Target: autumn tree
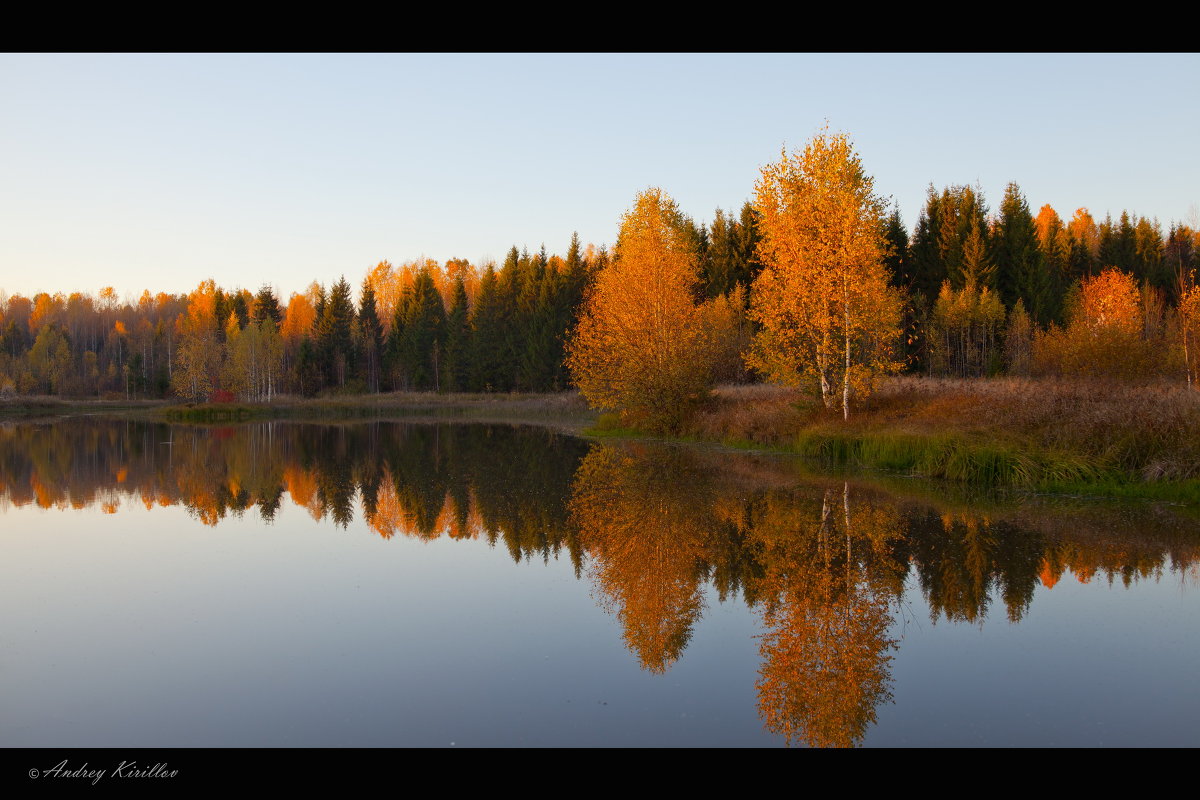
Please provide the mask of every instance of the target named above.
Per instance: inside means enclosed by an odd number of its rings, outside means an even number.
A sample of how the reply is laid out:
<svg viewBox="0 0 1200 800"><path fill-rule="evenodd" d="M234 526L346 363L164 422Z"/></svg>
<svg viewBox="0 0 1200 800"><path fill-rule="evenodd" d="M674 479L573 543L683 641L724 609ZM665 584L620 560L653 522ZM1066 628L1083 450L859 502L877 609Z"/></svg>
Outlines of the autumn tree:
<svg viewBox="0 0 1200 800"><path fill-rule="evenodd" d="M180 341L171 383L177 394L194 400L201 399L217 388L221 363L221 350L218 340L218 321L216 315L217 287L212 279L202 282L190 296L186 313L179 317Z"/></svg>
<svg viewBox="0 0 1200 800"><path fill-rule="evenodd" d="M1033 346L1033 368L1036 373L1139 379L1162 373L1166 369L1170 349L1152 330L1148 336L1143 296L1133 276L1114 268L1109 268L1084 281L1069 301L1068 324L1065 330L1052 326L1047 332L1035 334Z"/></svg>
<svg viewBox="0 0 1200 800"><path fill-rule="evenodd" d="M1005 311L997 295L984 286L980 289L972 279L960 290L954 290L949 281L945 282L934 305L928 327L929 354L928 365L931 373L940 373L958 377L979 376L995 372L999 370L1000 350L996 342L1005 322Z"/></svg>
<svg viewBox="0 0 1200 800"><path fill-rule="evenodd" d="M748 360L750 365L772 379L796 386L815 379L826 407L834 408L839 382L843 417L849 418L851 396L868 393L876 376L899 369L892 353L899 332L902 301L896 291L889 287L885 268L884 203L873 191L873 179L866 175L847 135L823 132L810 141L802 152L783 153L780 161L764 167L756 187L755 203L762 238L757 252L764 267L753 287L751 317L762 326Z"/></svg>
<svg viewBox="0 0 1200 800"><path fill-rule="evenodd" d="M49 394L61 392L61 387L71 363L70 343L57 323L50 323L41 328L34 343L29 352L29 366L38 391Z"/></svg>
<svg viewBox="0 0 1200 800"><path fill-rule="evenodd" d="M676 431L688 413L706 396L711 379L710 349L701 315L692 298L698 275L696 254L683 230L685 221L673 200L662 189L652 188L638 194L633 207L622 219L613 263L598 274L568 348L567 363L576 385L594 407L620 411L626 422L656 430Z"/></svg>
<svg viewBox="0 0 1200 800"><path fill-rule="evenodd" d="M1099 232L1094 220L1087 208L1078 208L1067 227L1070 254L1069 255L1068 278L1073 281L1093 274L1099 255Z"/></svg>
<svg viewBox="0 0 1200 800"><path fill-rule="evenodd" d="M1200 285L1191 285L1183 294L1180 300L1178 311L1180 319L1180 343L1182 347L1182 354L1187 376L1188 385L1194 387L1198 385L1198 360L1197 348L1200 344Z"/></svg>

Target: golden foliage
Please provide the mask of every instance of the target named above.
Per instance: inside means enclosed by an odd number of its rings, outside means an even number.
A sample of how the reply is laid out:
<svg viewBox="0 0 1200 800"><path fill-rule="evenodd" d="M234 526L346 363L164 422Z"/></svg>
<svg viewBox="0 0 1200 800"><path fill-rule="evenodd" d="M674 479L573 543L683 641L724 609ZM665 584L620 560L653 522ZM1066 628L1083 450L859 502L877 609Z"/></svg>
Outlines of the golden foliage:
<svg viewBox="0 0 1200 800"><path fill-rule="evenodd" d="M177 394L195 400L201 399L215 388L218 383L221 355L217 340L216 297L216 286L212 278L204 281L190 294L187 312L179 321L181 337L177 355L177 361L171 380L172 386Z"/></svg>
<svg viewBox="0 0 1200 800"><path fill-rule="evenodd" d="M1136 284L1131 276L1114 268L1108 268L1098 275L1083 281L1073 318L1092 332L1110 329L1132 334L1138 331L1140 323L1140 295Z"/></svg>
<svg viewBox="0 0 1200 800"><path fill-rule="evenodd" d="M739 283L728 294L707 300L700 307L701 318L706 329L708 339L712 344L712 358L713 378L716 383L741 383L746 381L748 372L745 359L752 343L752 331L746 311L746 291Z"/></svg>
<svg viewBox="0 0 1200 800"><path fill-rule="evenodd" d="M1138 379L1161 374L1169 368L1171 352L1159 338L1147 323L1142 295L1132 277L1111 266L1095 276L1085 279L1070 302L1068 326L1064 329L1054 328L1034 336L1032 359L1033 371L1037 374L1073 375Z"/></svg>
<svg viewBox="0 0 1200 800"><path fill-rule="evenodd" d="M891 653L899 643L888 634L892 619L889 606L891 593L882 579L889 543L901 537L900 521L895 509L853 502L848 485L843 487L840 505L833 491L825 491L819 510L787 493L772 493L760 504L752 539L759 545L765 572L760 590L767 599L762 612L765 631L759 642L763 661L758 682L759 712L768 730L786 737L789 744L802 741L813 747L849 747L858 744L876 719L876 707L891 699Z"/></svg>
<svg viewBox="0 0 1200 800"><path fill-rule="evenodd" d="M865 174L847 136L824 131L809 142L803 152L782 153L781 161L765 166L756 185L755 206L760 215L758 260L765 266L754 284L751 317L762 325L748 362L773 380L796 386L816 379L827 408L835 404L835 382L841 382L843 416L848 417L850 397L868 394L877 376L900 369L891 351L900 331L901 303L898 294L889 287L884 266L883 203L873 192L873 180Z"/></svg>
<svg viewBox="0 0 1200 800"><path fill-rule="evenodd" d="M619 618L627 648L637 655L642 669L661 674L671 667L684 651L704 608L699 565L703 560L715 525L709 483L687 454L655 449L644 451L603 446L593 449L581 463L574 477L570 505L573 522L578 526L580 542L590 556L589 574L602 605Z"/></svg>
<svg viewBox="0 0 1200 800"><path fill-rule="evenodd" d="M997 370L999 351L996 341L1005 320L1005 311L998 295L985 286L977 287L973 281L969 280L959 292L951 288L949 281L944 282L934 307L928 335L930 352L929 359L931 371L963 377L984 375Z"/></svg>
<svg viewBox="0 0 1200 800"><path fill-rule="evenodd" d="M1181 296L1178 308L1180 335L1184 361L1186 367L1189 385L1195 386L1200 385L1197 374L1197 347L1200 343L1200 285L1193 285Z"/></svg>
<svg viewBox="0 0 1200 800"><path fill-rule="evenodd" d="M580 391L595 408L621 411L626 422L658 430L675 431L692 408L705 398L711 381L711 355L702 315L692 300L692 288L697 278L697 258L692 247L681 233L682 218L674 201L661 189L653 188L638 194L633 208L622 218L614 262L598 274L569 345L567 364Z"/></svg>
<svg viewBox="0 0 1200 800"><path fill-rule="evenodd" d="M1099 251L1099 232L1093 217L1086 208L1078 208L1067 228L1071 238L1075 241L1081 243L1092 259L1098 257Z"/></svg>
<svg viewBox="0 0 1200 800"><path fill-rule="evenodd" d="M291 297L285 311L281 332L282 336L289 346L297 346L304 336L309 334L316 319L316 310L309 295L294 293Z"/></svg>

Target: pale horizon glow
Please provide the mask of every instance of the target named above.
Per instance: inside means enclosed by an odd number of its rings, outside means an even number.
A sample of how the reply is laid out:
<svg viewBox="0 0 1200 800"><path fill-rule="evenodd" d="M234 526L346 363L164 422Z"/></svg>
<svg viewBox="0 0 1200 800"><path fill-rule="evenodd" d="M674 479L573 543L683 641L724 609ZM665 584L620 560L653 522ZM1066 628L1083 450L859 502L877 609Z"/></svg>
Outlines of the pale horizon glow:
<svg viewBox="0 0 1200 800"><path fill-rule="evenodd" d="M751 196L760 166L803 143L824 126L850 134L878 193L895 199L911 232L929 185L979 184L993 213L1009 180L1018 182L1034 214L1047 202L1065 219L1084 206L1099 220L1122 212L1200 226L1200 163L1194 138L1200 118L1195 99L1200 60L1198 55L421 55L0 55L0 293L97 291L109 284L123 297L190 290L207 277L226 289L274 286L284 299L316 280L328 286L343 275L356 289L368 269L385 258L395 264L423 257L502 261L510 246L564 254L574 230L584 243L612 244L620 216L646 186L663 187L696 222L710 222L717 206L736 213Z"/></svg>

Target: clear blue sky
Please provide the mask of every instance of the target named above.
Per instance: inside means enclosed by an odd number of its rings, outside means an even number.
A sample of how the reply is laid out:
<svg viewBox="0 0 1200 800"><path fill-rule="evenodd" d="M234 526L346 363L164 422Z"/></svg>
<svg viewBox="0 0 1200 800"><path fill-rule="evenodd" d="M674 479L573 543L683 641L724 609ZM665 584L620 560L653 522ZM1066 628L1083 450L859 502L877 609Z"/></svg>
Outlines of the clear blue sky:
<svg viewBox="0 0 1200 800"><path fill-rule="evenodd" d="M273 284L286 297L315 279L327 284L343 274L356 286L378 260L502 258L512 244L564 253L573 230L586 242L612 243L619 216L643 187L661 185L697 222L710 220L716 206L737 210L751 195L759 167L804 142L825 124L851 135L879 193L896 199L911 230L928 186L978 182L994 210L1008 181L1018 181L1034 211L1048 202L1065 218L1084 205L1098 218L1122 211L1195 224L1200 195L1200 56L1192 55L245 55L2 55L0 64L0 288L10 294L115 288L120 292L187 291L208 276L227 288Z"/></svg>

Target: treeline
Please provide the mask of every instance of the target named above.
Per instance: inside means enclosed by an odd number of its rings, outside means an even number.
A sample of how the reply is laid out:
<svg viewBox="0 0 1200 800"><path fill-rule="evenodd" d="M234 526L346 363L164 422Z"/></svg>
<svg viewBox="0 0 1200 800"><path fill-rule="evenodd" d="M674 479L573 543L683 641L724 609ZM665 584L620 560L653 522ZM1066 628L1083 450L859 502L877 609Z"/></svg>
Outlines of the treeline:
<svg viewBox="0 0 1200 800"><path fill-rule="evenodd" d="M563 344L589 280L609 258L604 248L582 248L576 235L565 258L542 251L534 255L512 248L501 267L489 264L480 269L464 260L452 259L443 266L429 260L394 267L385 261L368 271L356 299L344 277L327 288L316 282L283 305L270 287L228 290L206 280L188 295L144 294L136 303L118 301L111 287L94 297L81 293L0 298L0 393L179 398L269 400L275 395L404 390L475 391L554 391L568 387L563 365Z"/></svg>
<svg viewBox="0 0 1200 800"><path fill-rule="evenodd" d="M1200 264L1200 232L1180 223L1172 223L1164 236L1159 222L1122 211L1118 221L1109 216L1098 223L1084 207L1066 221L1050 205L1043 205L1035 217L1016 182L1007 185L998 213L990 213L981 188L948 186L939 193L931 186L911 238L894 212L886 228L892 251L888 265L896 285L909 291L907 354L911 370L938 375L972 376L1000 374L1084 374L1123 377L1177 376L1195 381L1195 341L1200 330L1200 297L1195 276Z"/></svg>
<svg viewBox="0 0 1200 800"><path fill-rule="evenodd" d="M206 280L186 296L144 291L138 301L120 301L110 286L97 294L0 295L0 396L42 394L58 396L268 400L276 395L397 391L536 392L561 390L571 385L564 350L586 295L611 257L606 247L582 246L575 235L565 255L510 250L502 264L474 265L463 259L375 265L356 290L344 277L328 287L316 282L284 303L270 287L226 289ZM1166 376L1196 381L1200 332L1200 294L1195 277L1200 261L1200 232L1176 222L1164 232L1157 221L1127 213L1097 221L1082 207L1067 221L1047 204L1035 216L1016 183L1007 186L998 211L992 214L979 187L932 188L911 233L895 208L885 224L888 275L906 297L903 351L908 371L932 375L1079 374L1136 377ZM714 360L717 381L753 380L742 358L752 335L747 315L754 281L760 271L758 211L747 202L737 215L718 209L710 223L680 222L699 260L693 300L705 304L706 325L727 351Z"/></svg>

